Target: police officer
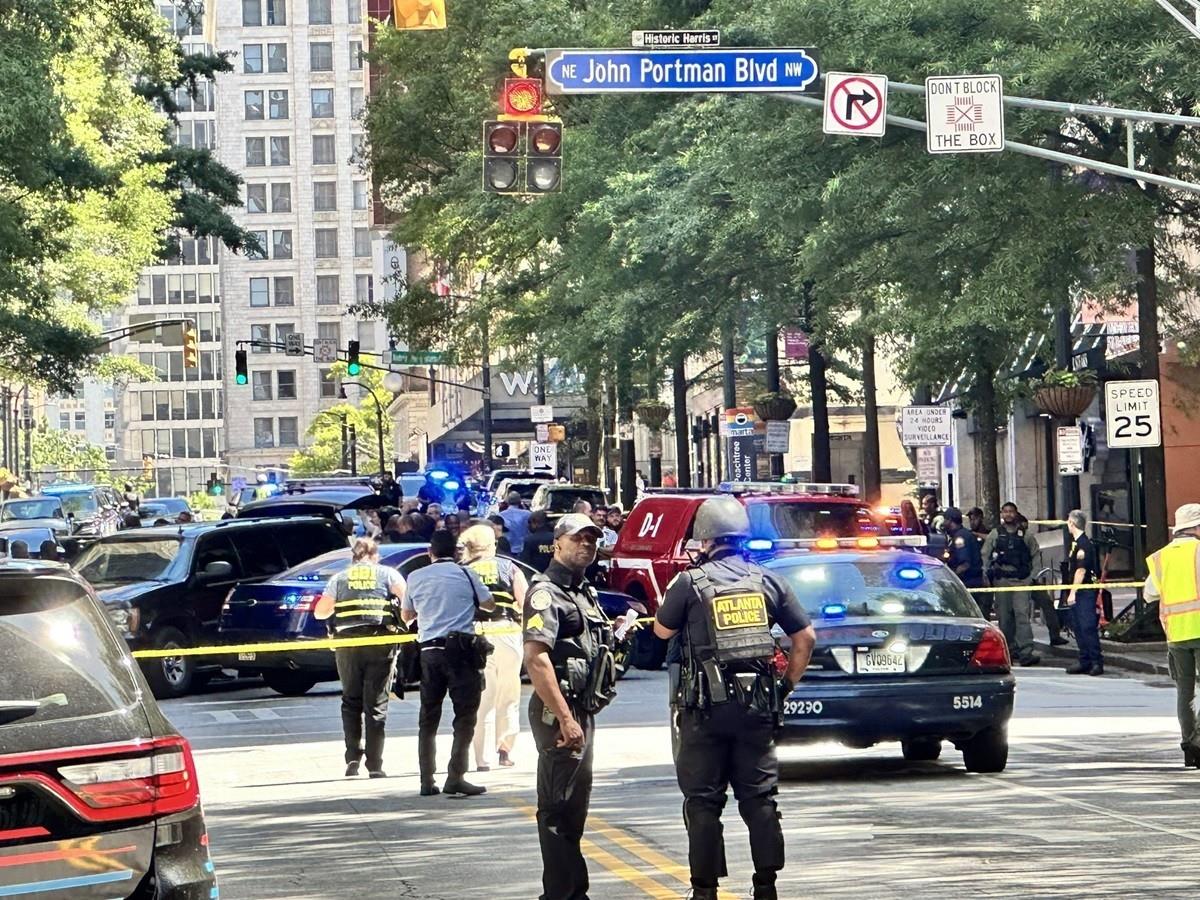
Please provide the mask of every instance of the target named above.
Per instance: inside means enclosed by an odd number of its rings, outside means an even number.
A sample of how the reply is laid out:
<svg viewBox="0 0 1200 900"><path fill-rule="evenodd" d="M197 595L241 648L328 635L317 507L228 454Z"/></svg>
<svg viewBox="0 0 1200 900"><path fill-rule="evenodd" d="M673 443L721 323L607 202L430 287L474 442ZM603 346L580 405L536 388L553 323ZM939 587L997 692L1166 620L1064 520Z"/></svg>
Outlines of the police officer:
<svg viewBox="0 0 1200 900"><path fill-rule="evenodd" d="M982 557L979 543L971 532L964 527L962 513L958 508L950 507L945 510L943 514L948 542L946 553L946 562L968 589L976 589L984 586L984 577ZM986 595L974 595L986 619L990 617L991 600Z"/></svg>
<svg viewBox="0 0 1200 900"><path fill-rule="evenodd" d="M683 674L677 778L684 797L684 820L688 832L692 895L697 900L718 898L718 878L727 874L720 818L730 783L749 831L755 900L774 900L776 874L784 865L784 841L775 799L779 773L773 737L781 698L789 694L806 669L815 641L814 629L788 584L740 556L740 542L750 535L746 508L730 497L706 499L696 514L692 535L702 543L703 561L677 577L669 586L654 626L656 635L667 640L682 631ZM775 644L770 629L777 623L791 640L792 648L783 685L777 684L773 667Z"/></svg>
<svg viewBox="0 0 1200 900"><path fill-rule="evenodd" d="M1041 659L1034 651L1032 626L1033 600L1030 590L1019 590L1031 586L1034 563L1040 552L1036 538L1031 534L1015 503L1007 502L1001 508L1001 524L990 533L983 546L983 554L991 585L1008 589L992 595L999 626L1013 652L1013 656L1021 666L1036 665Z"/></svg>
<svg viewBox="0 0 1200 900"><path fill-rule="evenodd" d="M338 638L367 637L398 632L399 606L405 594L405 581L398 572L379 563L378 544L371 538L359 538L353 544L351 566L329 579L313 614L318 620L328 620L329 633ZM337 668L342 687L341 711L345 743L346 777L358 776L364 754L363 739L365 718L365 755L368 773L373 778L385 778L382 761L388 700L397 644L338 648L335 652Z"/></svg>
<svg viewBox="0 0 1200 900"><path fill-rule="evenodd" d="M539 510L532 513L529 520L530 533L526 537L520 559L538 572L545 572L553 557L554 534L545 510Z"/></svg>
<svg viewBox="0 0 1200 900"><path fill-rule="evenodd" d="M445 530L433 532L430 541L431 564L411 573L401 615L406 624L417 620L421 665L421 707L419 717L418 751L422 797L442 793L472 796L485 793L487 789L465 781L468 753L475 727L483 689L482 671L487 659L477 656L474 623L478 611L492 612L496 602L477 574L457 562L457 537ZM447 693L454 707L453 740L446 781L440 790L433 780L436 770L436 738Z"/></svg>
<svg viewBox="0 0 1200 900"><path fill-rule="evenodd" d="M529 721L538 751L537 793L538 799L537 820L543 867L543 891L539 900L586 900L589 883L587 867L580 846L589 806L592 783L594 716L615 697L616 670L612 654L612 628L585 573L596 557L600 530L585 514L564 514L554 530L554 556L545 573L532 579L524 610L524 663L534 689L529 708Z"/></svg>
<svg viewBox="0 0 1200 900"><path fill-rule="evenodd" d="M1067 516L1067 525L1072 541L1068 562L1071 579L1066 604L1071 613L1074 631L1079 654L1079 662L1065 670L1069 674L1085 674L1096 676L1103 675L1103 660L1098 632L1099 616L1096 604L1097 594L1096 589L1080 589L1078 585L1096 583L1099 571L1099 564L1096 549L1086 534L1087 516L1080 510L1072 510Z"/></svg>

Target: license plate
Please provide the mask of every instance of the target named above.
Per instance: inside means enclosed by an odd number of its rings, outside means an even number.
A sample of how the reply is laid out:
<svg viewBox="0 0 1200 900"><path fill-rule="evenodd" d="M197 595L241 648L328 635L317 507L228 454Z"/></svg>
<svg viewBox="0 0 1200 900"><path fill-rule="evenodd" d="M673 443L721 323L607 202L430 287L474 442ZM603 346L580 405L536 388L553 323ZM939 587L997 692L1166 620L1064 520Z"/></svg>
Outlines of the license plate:
<svg viewBox="0 0 1200 900"><path fill-rule="evenodd" d="M238 654L238 661L256 661L256 652L242 652Z"/></svg>
<svg viewBox="0 0 1200 900"><path fill-rule="evenodd" d="M906 671L906 659L905 654L871 650L857 653L857 672L863 674L875 674L902 673Z"/></svg>

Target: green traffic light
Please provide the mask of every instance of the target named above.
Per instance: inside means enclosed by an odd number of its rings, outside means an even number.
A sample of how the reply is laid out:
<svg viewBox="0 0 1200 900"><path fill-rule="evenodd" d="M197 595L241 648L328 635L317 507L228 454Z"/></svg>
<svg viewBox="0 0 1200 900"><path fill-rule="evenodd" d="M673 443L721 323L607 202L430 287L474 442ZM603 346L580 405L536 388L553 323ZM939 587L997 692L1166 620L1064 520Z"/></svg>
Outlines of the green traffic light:
<svg viewBox="0 0 1200 900"><path fill-rule="evenodd" d="M210 494L214 496L219 496L223 495L224 491L224 485L216 484L210 489Z"/></svg>
<svg viewBox="0 0 1200 900"><path fill-rule="evenodd" d="M239 385L244 385L248 383L248 378L246 374L238 373L236 376L236 383Z"/></svg>
<svg viewBox="0 0 1200 900"><path fill-rule="evenodd" d="M352 376L358 376L361 372L361 365L356 362L350 362L347 367L347 373Z"/></svg>

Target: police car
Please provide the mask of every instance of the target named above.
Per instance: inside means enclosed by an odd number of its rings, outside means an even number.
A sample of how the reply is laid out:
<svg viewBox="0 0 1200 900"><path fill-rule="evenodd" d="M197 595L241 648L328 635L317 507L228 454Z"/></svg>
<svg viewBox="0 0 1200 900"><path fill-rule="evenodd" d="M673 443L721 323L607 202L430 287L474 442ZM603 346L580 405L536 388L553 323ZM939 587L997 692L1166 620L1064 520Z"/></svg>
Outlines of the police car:
<svg viewBox="0 0 1200 900"><path fill-rule="evenodd" d="M986 621L961 581L943 563L920 551L921 538L864 538L829 538L807 541L747 541L747 550L765 566L790 584L816 626L817 642L807 673L784 702L781 743L805 743L834 740L857 749L888 741L900 741L905 759L936 760L946 740L961 751L968 772L1000 772L1006 767L1008 752L1007 724L1012 715L1015 684L1006 643L1000 630Z"/></svg>

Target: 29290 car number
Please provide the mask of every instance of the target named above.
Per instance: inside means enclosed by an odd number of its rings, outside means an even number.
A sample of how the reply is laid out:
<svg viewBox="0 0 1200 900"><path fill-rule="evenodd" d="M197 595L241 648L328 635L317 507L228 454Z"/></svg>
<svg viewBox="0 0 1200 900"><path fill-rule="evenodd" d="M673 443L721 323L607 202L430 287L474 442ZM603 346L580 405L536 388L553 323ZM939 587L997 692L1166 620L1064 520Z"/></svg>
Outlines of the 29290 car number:
<svg viewBox="0 0 1200 900"><path fill-rule="evenodd" d="M784 712L785 716L795 716L818 715L822 714L823 710L823 702L819 700L811 700L787 699L784 705Z"/></svg>
<svg viewBox="0 0 1200 900"><path fill-rule="evenodd" d="M983 704L981 695L957 695L952 698L952 704L954 709L958 710L981 709Z"/></svg>

